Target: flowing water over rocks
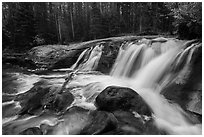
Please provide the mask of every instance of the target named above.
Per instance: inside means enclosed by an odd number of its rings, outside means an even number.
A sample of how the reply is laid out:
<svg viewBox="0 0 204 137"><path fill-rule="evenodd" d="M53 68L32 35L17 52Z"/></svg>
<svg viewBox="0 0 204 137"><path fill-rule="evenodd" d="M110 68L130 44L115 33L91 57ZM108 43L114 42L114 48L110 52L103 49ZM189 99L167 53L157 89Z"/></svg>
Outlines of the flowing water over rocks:
<svg viewBox="0 0 204 137"><path fill-rule="evenodd" d="M3 71L3 102L2 106L3 110L3 134L45 134L49 135L64 134L142 134L202 134L201 130L202 122L200 117L203 113L197 113L201 110L201 94L202 90L194 92L197 84L202 83L201 75L202 61L202 44L196 40L188 41L183 41L172 38L167 38L159 37L157 38L142 38L121 42L116 44L108 42L97 42L90 47L86 47L70 66L70 68L63 68L53 67L52 70L35 71L27 72L17 70L13 71L5 69ZM188 97L198 92L193 98ZM196 110L191 109L197 104ZM197 102L191 102L195 99Z"/></svg>

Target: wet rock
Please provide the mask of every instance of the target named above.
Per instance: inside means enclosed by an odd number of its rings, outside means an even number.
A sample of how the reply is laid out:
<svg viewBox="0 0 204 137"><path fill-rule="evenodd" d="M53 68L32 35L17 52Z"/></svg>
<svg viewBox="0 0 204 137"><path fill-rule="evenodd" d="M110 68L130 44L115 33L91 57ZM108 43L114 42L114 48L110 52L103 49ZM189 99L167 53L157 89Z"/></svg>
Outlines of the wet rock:
<svg viewBox="0 0 204 137"><path fill-rule="evenodd" d="M78 107L73 107L69 109L64 113L64 114L59 117L59 120L60 122L53 126L52 126L45 124L41 124L40 126L41 130L42 128L43 134L50 135L68 135L66 134L73 135L80 134L82 130L87 126L85 125L89 125L90 119L89 115L89 111L85 109Z"/></svg>
<svg viewBox="0 0 204 137"><path fill-rule="evenodd" d="M39 129L41 128L35 127L31 127L33 128L29 128L19 133L21 135L41 135L44 133Z"/></svg>
<svg viewBox="0 0 204 137"><path fill-rule="evenodd" d="M165 130L158 129L154 123L154 120L152 119L148 120L150 121L145 122L144 126L145 124L145 131L143 135L167 135L167 132L163 131Z"/></svg>
<svg viewBox="0 0 204 137"><path fill-rule="evenodd" d="M43 45L41 46L35 47L31 49L28 53L29 54L29 58L39 65L39 66L51 69L63 68L67 68L74 64L76 61L81 52L84 50L82 46L81 48L83 49L77 48L76 49L77 45L75 48L71 48L70 46L64 45Z"/></svg>
<svg viewBox="0 0 204 137"><path fill-rule="evenodd" d="M74 100L74 96L68 91L66 91L60 94L54 94L50 102L44 105L45 107L45 109L54 110L56 112L58 112L66 110L67 107L71 105L71 104Z"/></svg>
<svg viewBox="0 0 204 137"><path fill-rule="evenodd" d="M189 99L185 101L184 104L187 110L200 114L202 114L202 46L198 47L193 55L192 62L192 69L188 80L185 84L182 90L183 91L181 96L181 100L184 100L185 98Z"/></svg>
<svg viewBox="0 0 204 137"><path fill-rule="evenodd" d="M137 93L133 90L129 88L119 87L113 86L109 86L100 93L96 98L96 99L95 103L99 110L110 111L120 110L131 111L135 111L139 114L150 116L152 111L151 111L150 107L149 107L138 93Z"/></svg>
<svg viewBox="0 0 204 137"><path fill-rule="evenodd" d="M69 68L70 67L77 61L78 57L80 54L77 52L76 54L75 52L73 56L71 55L65 57L61 59L60 59L48 68L50 69L54 69L65 68Z"/></svg>
<svg viewBox="0 0 204 137"><path fill-rule="evenodd" d="M91 112L89 116L91 117L90 120L91 122L82 130L80 134L83 135L93 135L102 134L108 132L117 128L117 121L113 114L111 113L110 113L103 111L95 111Z"/></svg>
<svg viewBox="0 0 204 137"><path fill-rule="evenodd" d="M51 126L46 124L42 124L41 123L40 128L42 131L43 135L52 135L54 128L54 126Z"/></svg>
<svg viewBox="0 0 204 137"><path fill-rule="evenodd" d="M117 111L113 112L114 115L118 121L118 127L117 132L120 132L122 134L143 134L145 130L145 127L142 119L140 118L136 118L132 113L124 111Z"/></svg>
<svg viewBox="0 0 204 137"><path fill-rule="evenodd" d="M188 110L184 111L186 112L186 115L185 115L188 121L194 124L202 124L202 115L194 112L192 112Z"/></svg>
<svg viewBox="0 0 204 137"><path fill-rule="evenodd" d="M117 128L111 131L105 133L103 134L110 135L116 135L114 134L121 135L153 135L160 134L164 134L166 133L160 130L154 125L153 121L154 120L150 117L147 121L144 117L140 116L139 117L134 115L133 113L119 110L120 111L117 111L113 112L113 114L117 120L118 122Z"/></svg>
<svg viewBox="0 0 204 137"><path fill-rule="evenodd" d="M86 126L87 125L88 125L90 121L89 112L88 110L78 107L73 107L71 108L63 115L64 123L63 123L65 127L64 128L63 126L64 130L69 130L69 134L72 135L80 134L80 133Z"/></svg>
<svg viewBox="0 0 204 137"><path fill-rule="evenodd" d="M8 95L10 94L6 95L2 95L2 103L13 100L15 96L13 95Z"/></svg>
<svg viewBox="0 0 204 137"><path fill-rule="evenodd" d="M34 115L32 114L37 114L41 113L44 109L50 110L56 112L62 111L64 110L73 102L74 98L74 97L69 91L63 90L64 91L58 94L58 92L60 89L59 87L51 85L50 84L48 81L42 80L34 84L33 88L32 88L28 91L24 93L20 94L15 97L14 101L19 101L22 108L20 112L19 113L20 115L29 114Z"/></svg>
<svg viewBox="0 0 204 137"><path fill-rule="evenodd" d="M1 104L3 105L2 108L2 117L4 118L8 117L6 118L11 117L17 115L20 110L20 106L19 108L15 103L18 103L16 102L12 102L14 103L6 104Z"/></svg>
<svg viewBox="0 0 204 137"><path fill-rule="evenodd" d="M169 100L171 100L175 102L181 106L184 110L188 110L199 114L202 114L202 70L202 46L200 46L194 51L190 64L189 63L190 66L187 72L188 74L183 75L186 76L184 77L184 78L180 77L183 82L181 83L174 82L169 85L163 89L164 90L160 93L162 94ZM194 43L196 41L192 40L194 41L188 41L186 45L188 46ZM189 77L185 78L187 76Z"/></svg>
<svg viewBox="0 0 204 137"><path fill-rule="evenodd" d="M41 110L42 108L42 100L43 100L45 95L48 93L49 93L49 88L45 87L38 86L34 86L33 88L28 91L28 93L21 95L20 95L15 99L21 101L22 109L19 114L22 115L26 114L30 114L32 115Z"/></svg>
<svg viewBox="0 0 204 137"><path fill-rule="evenodd" d="M4 72L4 70L1 71L3 71L2 74L3 72L2 77L2 97L3 95L2 100L3 102L5 96L7 98L8 96L12 96L8 94L14 94L18 92L18 83L16 83L17 77L16 77L13 75L6 72L8 71ZM11 65L9 69L13 67ZM7 94L4 94L5 93Z"/></svg>
<svg viewBox="0 0 204 137"><path fill-rule="evenodd" d="M110 72L113 65L117 57L120 45L123 43L121 42L112 42L108 43L104 43L103 46L104 47L103 50L102 55L99 61L98 66L96 70L101 72L105 74L108 74Z"/></svg>
<svg viewBox="0 0 204 137"><path fill-rule="evenodd" d="M202 115L202 92L200 91L195 92L197 91L193 92L191 95L190 100L186 106L187 110L197 113L201 115Z"/></svg>
<svg viewBox="0 0 204 137"><path fill-rule="evenodd" d="M82 113L87 112L88 112L88 110L77 106L72 106L74 107L69 108L65 113L64 115L77 112L84 112Z"/></svg>

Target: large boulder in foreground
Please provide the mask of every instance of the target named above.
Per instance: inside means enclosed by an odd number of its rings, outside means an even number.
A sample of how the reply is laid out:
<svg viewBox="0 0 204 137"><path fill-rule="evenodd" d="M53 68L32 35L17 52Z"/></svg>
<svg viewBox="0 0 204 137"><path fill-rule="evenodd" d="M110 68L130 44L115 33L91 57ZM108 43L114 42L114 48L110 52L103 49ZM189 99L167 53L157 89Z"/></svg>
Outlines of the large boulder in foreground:
<svg viewBox="0 0 204 137"><path fill-rule="evenodd" d="M129 88L123 87L110 86L105 89L97 96L96 101L95 103L99 110L109 111L112 112L116 110L132 111L132 112L134 111L141 115L145 115L150 116L152 112L150 108L145 102L140 95L133 90Z"/></svg>

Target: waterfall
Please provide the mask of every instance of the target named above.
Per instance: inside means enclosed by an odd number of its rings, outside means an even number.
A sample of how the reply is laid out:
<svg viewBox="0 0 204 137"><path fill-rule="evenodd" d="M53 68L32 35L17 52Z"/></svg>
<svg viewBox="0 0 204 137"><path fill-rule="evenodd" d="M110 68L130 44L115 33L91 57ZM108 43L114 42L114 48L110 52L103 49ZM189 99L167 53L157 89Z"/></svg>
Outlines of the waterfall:
<svg viewBox="0 0 204 137"><path fill-rule="evenodd" d="M102 54L102 52L103 46L101 45L96 45L94 48L89 50L87 49L81 53L75 64L72 65L71 69L77 69L86 71L95 70L97 67Z"/></svg>
<svg viewBox="0 0 204 137"><path fill-rule="evenodd" d="M86 54L88 50L89 49L87 49L83 51L78 58L76 62L76 63L71 66L71 69L76 69L80 62L84 57Z"/></svg>
<svg viewBox="0 0 204 137"><path fill-rule="evenodd" d="M161 54L156 55L154 49L143 44L138 45L134 44L128 47L127 51L122 51L125 55L119 54L118 58L121 58L116 61L117 67L115 67L110 74L114 77L121 78L125 77L129 82L128 86L138 92L152 109L154 113L155 124L160 128L163 129L171 134L201 134L201 125L194 125L188 122L183 114L185 113L179 106L174 104L170 104L160 93L163 87L173 81L179 79L184 79L187 74L189 70L189 66L194 52L199 46L192 45L188 47L179 45L174 41L170 41L160 45ZM133 67L135 72L130 75L126 75ZM140 52L142 48L145 51ZM138 60L138 56L141 56Z"/></svg>
<svg viewBox="0 0 204 137"><path fill-rule="evenodd" d="M141 57L139 56L142 51L142 49L143 49L145 45L139 45L139 46L135 44L133 44L125 51L124 52L124 53L119 55L117 60L121 60L116 64L118 65L114 67L118 68L116 69L113 71L112 70L112 75L117 76L126 77L132 74L131 73L132 66L136 65L136 67L139 67L139 62L134 61ZM128 66L127 67L125 70L124 67L124 66ZM136 62L137 64L133 63ZM120 51L119 53L121 53ZM121 67L122 65L123 67Z"/></svg>

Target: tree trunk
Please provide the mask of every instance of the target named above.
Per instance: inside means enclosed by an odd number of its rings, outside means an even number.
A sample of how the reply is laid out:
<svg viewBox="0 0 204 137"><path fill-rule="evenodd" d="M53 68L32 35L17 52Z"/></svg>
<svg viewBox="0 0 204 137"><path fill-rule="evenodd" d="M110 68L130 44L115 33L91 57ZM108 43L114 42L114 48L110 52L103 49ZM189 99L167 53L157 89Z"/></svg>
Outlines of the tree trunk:
<svg viewBox="0 0 204 137"><path fill-rule="evenodd" d="M59 36L58 23L58 17L55 13L55 20L56 30L57 34L56 32L58 40L59 43Z"/></svg>
<svg viewBox="0 0 204 137"><path fill-rule="evenodd" d="M142 16L143 16L142 12L143 12L142 8L143 8L141 4L140 7L140 14L139 27L140 34L142 31Z"/></svg>
<svg viewBox="0 0 204 137"><path fill-rule="evenodd" d="M72 12L73 8L73 5L71 3L70 12L70 16L71 22L72 34L73 40L75 38L74 31L73 18Z"/></svg>
<svg viewBox="0 0 204 137"><path fill-rule="evenodd" d="M132 26L132 33L136 32L135 31L135 7L136 7L134 2L132 10L132 18L133 16L132 23L133 23Z"/></svg>
<svg viewBox="0 0 204 137"><path fill-rule="evenodd" d="M61 30L60 19L58 17L58 28L59 32L58 30L59 34L59 43L62 44L62 37Z"/></svg>
<svg viewBox="0 0 204 137"><path fill-rule="evenodd" d="M157 11L158 5L159 4L155 3L152 8L155 9L155 17L153 17L153 29L156 33L157 29Z"/></svg>
<svg viewBox="0 0 204 137"><path fill-rule="evenodd" d="M58 16L58 28L59 32L58 30L59 34L59 43L62 44L62 39L61 26L61 18L62 17ZM62 11L61 5L59 5L59 15L61 15L61 9Z"/></svg>

